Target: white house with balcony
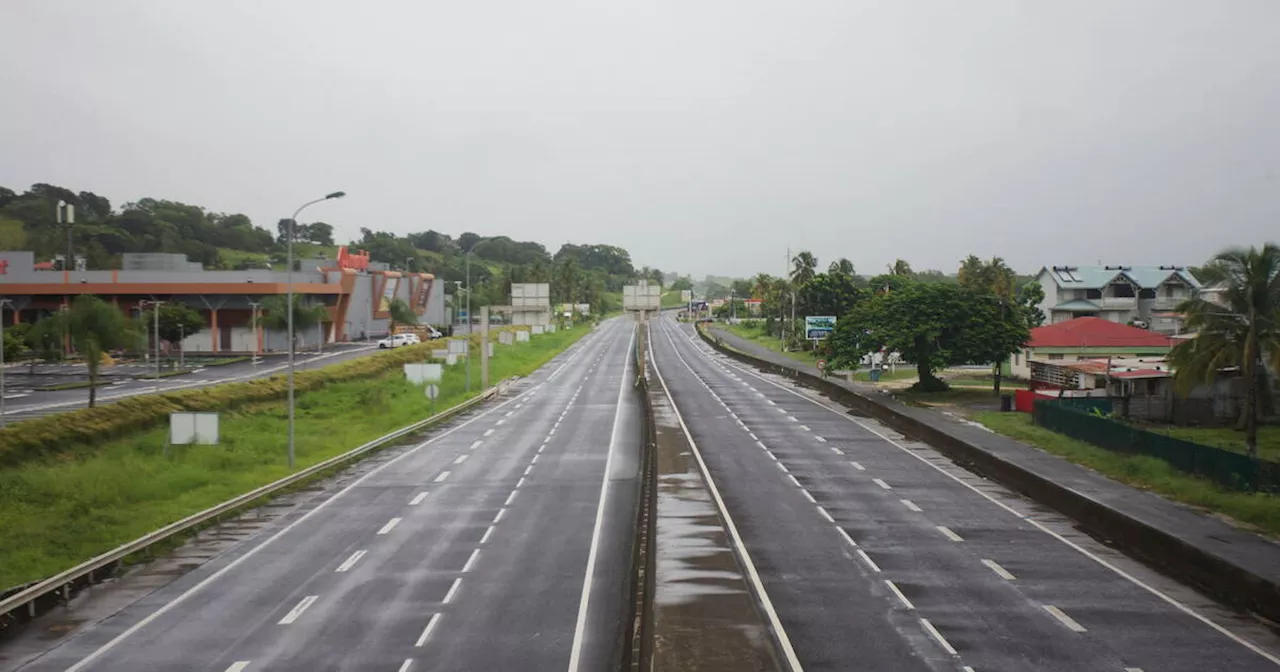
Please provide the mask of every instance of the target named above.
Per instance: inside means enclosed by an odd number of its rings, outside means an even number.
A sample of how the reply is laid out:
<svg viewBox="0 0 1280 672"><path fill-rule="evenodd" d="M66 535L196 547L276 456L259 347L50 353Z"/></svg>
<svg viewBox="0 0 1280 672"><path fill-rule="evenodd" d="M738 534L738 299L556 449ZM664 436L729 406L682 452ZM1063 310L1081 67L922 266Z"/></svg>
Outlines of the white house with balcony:
<svg viewBox="0 0 1280 672"><path fill-rule="evenodd" d="M1181 330L1182 318L1176 309L1182 302L1201 293L1201 283L1183 266L1053 266L1043 268L1037 276L1046 297L1040 307L1046 317L1046 324L1056 324L1079 317L1095 317L1122 324L1144 324L1154 332L1176 335Z"/></svg>

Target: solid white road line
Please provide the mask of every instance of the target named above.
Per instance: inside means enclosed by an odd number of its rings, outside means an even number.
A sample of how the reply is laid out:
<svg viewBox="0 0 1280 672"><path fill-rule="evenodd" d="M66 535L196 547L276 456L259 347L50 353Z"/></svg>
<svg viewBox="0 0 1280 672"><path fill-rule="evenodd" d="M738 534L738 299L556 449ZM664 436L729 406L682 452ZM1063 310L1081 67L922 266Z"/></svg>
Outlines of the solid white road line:
<svg viewBox="0 0 1280 672"><path fill-rule="evenodd" d="M922 509L912 501L907 499L902 499L901 502L905 507L914 512L922 512Z"/></svg>
<svg viewBox="0 0 1280 672"><path fill-rule="evenodd" d="M383 535L388 533L398 525L398 524L403 518L397 517L392 518L379 529L377 533L379 535Z"/></svg>
<svg viewBox="0 0 1280 672"><path fill-rule="evenodd" d="M461 571L464 573L470 572L472 568L478 557L479 549L472 550L472 552L464 566Z"/></svg>
<svg viewBox="0 0 1280 672"><path fill-rule="evenodd" d="M604 514L609 498L611 469L619 438L622 410L631 362L631 353L635 343L638 326L632 330L624 355L624 363L615 410L615 416L608 449L587 563L568 668L568 672L578 672L581 664L582 649L589 611L595 565L597 560L604 521Z"/></svg>
<svg viewBox="0 0 1280 672"><path fill-rule="evenodd" d="M413 659L406 659L402 664L398 671L399 672L408 672L411 668L413 663Z"/></svg>
<svg viewBox="0 0 1280 672"><path fill-rule="evenodd" d="M806 490L802 489L801 491L804 496L813 504L817 504L816 499Z"/></svg>
<svg viewBox="0 0 1280 672"><path fill-rule="evenodd" d="M884 582L907 609L912 610L916 609L910 601L891 580L885 580Z"/></svg>
<svg viewBox="0 0 1280 672"><path fill-rule="evenodd" d="M1060 610L1058 607L1050 605L1042 605L1044 609L1058 620L1069 629L1075 632L1084 632L1087 630L1073 619Z"/></svg>
<svg viewBox="0 0 1280 672"><path fill-rule="evenodd" d="M857 544L851 537L843 528L838 526L837 529L838 531L851 546L856 548Z"/></svg>
<svg viewBox="0 0 1280 672"><path fill-rule="evenodd" d="M891 489L891 486L881 479L877 478L873 478L873 482L879 486L884 489Z"/></svg>
<svg viewBox="0 0 1280 672"><path fill-rule="evenodd" d="M236 661L227 668L225 672L242 672L249 666L251 661Z"/></svg>
<svg viewBox="0 0 1280 672"><path fill-rule="evenodd" d="M366 553L366 550L359 550L354 553L335 570L337 572L346 572L352 568Z"/></svg>
<svg viewBox="0 0 1280 672"><path fill-rule="evenodd" d="M443 604L450 604L456 596L458 590L459 590L462 578L456 578L451 585L442 601Z"/></svg>
<svg viewBox="0 0 1280 672"><path fill-rule="evenodd" d="M504 516L507 511L507 508L500 508L492 521L491 525L496 525Z"/></svg>
<svg viewBox="0 0 1280 672"><path fill-rule="evenodd" d="M870 567L873 572L879 573L881 570L879 566L861 549L857 549L856 552L866 564Z"/></svg>
<svg viewBox="0 0 1280 672"><path fill-rule="evenodd" d="M318 598L318 596L312 595L305 597L289 612L277 624L284 625L293 624Z"/></svg>
<svg viewBox="0 0 1280 672"><path fill-rule="evenodd" d="M934 626L926 619L922 618L920 621L923 627L942 647L947 653L953 656L958 655L957 652Z"/></svg>
<svg viewBox="0 0 1280 672"><path fill-rule="evenodd" d="M483 440L476 440L470 445L469 450L474 450L483 444Z"/></svg>
<svg viewBox="0 0 1280 672"><path fill-rule="evenodd" d="M505 501L503 506L510 506L516 497L519 491L513 490Z"/></svg>
<svg viewBox="0 0 1280 672"><path fill-rule="evenodd" d="M483 434L484 437L488 437L492 435L495 431L494 429L487 429Z"/></svg>
<svg viewBox="0 0 1280 672"><path fill-rule="evenodd" d="M828 511L822 506L818 506L817 509L818 511L828 522L835 523L835 521Z"/></svg>
<svg viewBox="0 0 1280 672"><path fill-rule="evenodd" d="M954 542L958 542L963 541L963 538L955 532L944 526L937 526L938 531L940 532L950 540Z"/></svg>
<svg viewBox="0 0 1280 672"><path fill-rule="evenodd" d="M989 559L982 559L981 563L989 568L1001 578L1010 581L1016 580L1014 575L1013 575L994 561Z"/></svg>
<svg viewBox="0 0 1280 672"><path fill-rule="evenodd" d="M487 543L491 534L494 532L494 528L491 524L486 530L479 543L483 545Z"/></svg>
<svg viewBox="0 0 1280 672"><path fill-rule="evenodd" d="M850 464L860 471L865 471L865 467L859 463L855 461L850 462Z"/></svg>
<svg viewBox="0 0 1280 672"><path fill-rule="evenodd" d="M419 504L427 497L428 493L422 492L416 495L410 502L410 506L415 506Z"/></svg>
<svg viewBox="0 0 1280 672"><path fill-rule="evenodd" d="M431 618L418 639L415 643L415 647L422 647L428 639L430 635L437 625L442 614L436 613Z"/></svg>
<svg viewBox="0 0 1280 672"><path fill-rule="evenodd" d="M452 462L456 465L465 462L468 457L468 454L462 454Z"/></svg>
<svg viewBox="0 0 1280 672"><path fill-rule="evenodd" d="M657 362L650 347L650 358L659 381L698 463L700 470L725 524L762 609L769 621L784 658L792 672L802 672L802 667L795 651L759 576L758 572L725 505L718 488L710 473L679 409L670 393ZM676 349L675 355L696 378L692 369ZM664 328L660 326L674 350L676 345Z"/></svg>
<svg viewBox="0 0 1280 672"><path fill-rule="evenodd" d="M433 480L438 483L445 481L451 473L450 471L445 471L440 474Z"/></svg>

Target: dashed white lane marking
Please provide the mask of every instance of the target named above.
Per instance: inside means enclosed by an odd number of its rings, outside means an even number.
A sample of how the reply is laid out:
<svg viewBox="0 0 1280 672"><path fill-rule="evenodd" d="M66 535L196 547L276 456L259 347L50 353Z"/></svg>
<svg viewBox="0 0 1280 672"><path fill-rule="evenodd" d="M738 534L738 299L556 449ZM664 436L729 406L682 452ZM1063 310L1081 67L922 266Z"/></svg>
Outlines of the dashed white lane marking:
<svg viewBox="0 0 1280 672"><path fill-rule="evenodd" d="M768 448L761 441L757 440L756 442L757 446L761 448L763 450L768 450Z"/></svg>
<svg viewBox="0 0 1280 672"><path fill-rule="evenodd" d="M488 437L492 435L495 431L494 429L487 429L483 434L484 437Z"/></svg>
<svg viewBox="0 0 1280 672"><path fill-rule="evenodd" d="M359 550L354 553L338 567L335 571L340 573L349 571L366 553L366 550Z"/></svg>
<svg viewBox="0 0 1280 672"><path fill-rule="evenodd" d="M856 552L860 557L869 567L872 571L877 573L881 572L880 567L861 549L857 549Z"/></svg>
<svg viewBox="0 0 1280 672"><path fill-rule="evenodd" d="M816 499L806 490L802 489L802 494L812 503L817 504Z"/></svg>
<svg viewBox="0 0 1280 672"><path fill-rule="evenodd" d="M549 430L548 435L549 437L554 435L556 431L556 427L554 427Z"/></svg>
<svg viewBox="0 0 1280 672"><path fill-rule="evenodd" d="M251 661L236 661L227 668L225 672L242 672L249 666Z"/></svg>
<svg viewBox="0 0 1280 672"><path fill-rule="evenodd" d="M1010 581L1014 581L1016 577L991 559L982 559L981 563L989 568L1001 578Z"/></svg>
<svg viewBox="0 0 1280 672"><path fill-rule="evenodd" d="M958 542L963 541L963 538L955 532L944 526L937 526L938 531L940 532L950 540L954 542Z"/></svg>
<svg viewBox="0 0 1280 672"><path fill-rule="evenodd" d="M452 462L456 465L461 464L466 461L469 456L468 454L462 454Z"/></svg>
<svg viewBox="0 0 1280 672"><path fill-rule="evenodd" d="M445 471L440 474L433 481L438 483L442 482L448 478L451 473L450 471Z"/></svg>
<svg viewBox="0 0 1280 672"><path fill-rule="evenodd" d="M818 511L828 522L835 523L835 521L828 511L822 506L818 506L817 509Z"/></svg>
<svg viewBox="0 0 1280 672"><path fill-rule="evenodd" d="M920 621L922 626L939 644L947 653L954 656L959 654L942 635L927 619L921 618Z"/></svg>
<svg viewBox="0 0 1280 672"><path fill-rule="evenodd" d="M528 465L525 470L523 474L524 476L528 476L530 473L533 467L532 465Z"/></svg>
<svg viewBox="0 0 1280 672"><path fill-rule="evenodd" d="M856 548L857 544L847 532L841 527L836 528L843 537L851 546Z"/></svg>
<svg viewBox="0 0 1280 672"><path fill-rule="evenodd" d="M776 403L772 400L767 400L767 403L772 406L776 406Z"/></svg>
<svg viewBox="0 0 1280 672"><path fill-rule="evenodd" d="M859 463L855 461L851 462L850 463L850 464L860 471L865 471L865 467Z"/></svg>
<svg viewBox="0 0 1280 672"><path fill-rule="evenodd" d="M500 508L498 512L495 516L491 524L497 524L504 516L507 511L507 508Z"/></svg>
<svg viewBox="0 0 1280 672"><path fill-rule="evenodd" d="M530 463L532 464L536 464L540 456L539 454L535 454L535 456L531 459Z"/></svg>
<svg viewBox="0 0 1280 672"><path fill-rule="evenodd" d="M800 429L804 430L805 431L813 431L806 425L800 425Z"/></svg>
<svg viewBox="0 0 1280 672"><path fill-rule="evenodd" d="M788 415L788 420L792 422L799 422L798 418L794 416Z"/></svg>
<svg viewBox="0 0 1280 672"><path fill-rule="evenodd" d="M517 483L515 487L517 489L521 487L524 483L526 479L522 476Z"/></svg>
<svg viewBox="0 0 1280 672"><path fill-rule="evenodd" d="M892 488L882 479L876 478L872 481L882 488L887 490Z"/></svg>
<svg viewBox="0 0 1280 672"><path fill-rule="evenodd" d="M513 416L514 411L507 411L504 415L504 417L510 417L512 414Z"/></svg>
<svg viewBox="0 0 1280 672"><path fill-rule="evenodd" d="M839 448L834 446L830 447L835 454L843 456L844 452Z"/></svg>
<svg viewBox="0 0 1280 672"><path fill-rule="evenodd" d="M284 617L277 624L284 625L293 624L318 598L319 596L311 595L305 597Z"/></svg>
<svg viewBox="0 0 1280 672"><path fill-rule="evenodd" d="M377 533L379 535L383 535L388 533L397 526L402 519L399 517L392 518L379 529Z"/></svg>
<svg viewBox="0 0 1280 672"><path fill-rule="evenodd" d="M513 501L518 493L519 491L513 490L505 501L503 506L510 506Z"/></svg>
<svg viewBox="0 0 1280 672"><path fill-rule="evenodd" d="M427 625L415 643L415 647L422 647L428 639L430 635L437 625L442 614L437 613L433 614Z"/></svg>
<svg viewBox="0 0 1280 672"><path fill-rule="evenodd" d="M800 483L795 477L794 475L788 474L788 478L792 481L795 486L798 487L803 488L803 487Z"/></svg>
<svg viewBox="0 0 1280 672"><path fill-rule="evenodd" d="M518 409L522 408L524 404L522 403L517 403L514 408Z"/></svg>
<svg viewBox="0 0 1280 672"><path fill-rule="evenodd" d="M411 668L413 664L413 659L406 659L402 664L398 671L399 672L408 672Z"/></svg>
<svg viewBox="0 0 1280 672"><path fill-rule="evenodd" d="M758 441L758 439L757 435L753 432L749 432L749 437L753 440Z"/></svg>
<svg viewBox="0 0 1280 672"><path fill-rule="evenodd" d="M505 417L504 419L500 419L495 422L495 426L500 426L506 423Z"/></svg>
<svg viewBox="0 0 1280 672"><path fill-rule="evenodd" d="M424 492L420 492L408 503L412 506L415 506L419 504L427 497L428 493Z"/></svg>
<svg viewBox="0 0 1280 672"><path fill-rule="evenodd" d="M822 443L826 443L827 439L821 436L814 436L815 440Z"/></svg>
<svg viewBox="0 0 1280 672"><path fill-rule="evenodd" d="M1124 672L1143 672L1143 668L1130 667L1126 667Z"/></svg>
<svg viewBox="0 0 1280 672"><path fill-rule="evenodd" d="M914 610L914 606L911 602L891 580L885 580L885 583L905 607L910 610Z"/></svg>
<svg viewBox="0 0 1280 672"><path fill-rule="evenodd" d="M779 469L785 473L790 473L788 468L784 464L779 461L779 462L776 463Z"/></svg>
<svg viewBox="0 0 1280 672"><path fill-rule="evenodd" d="M486 544L494 530L494 528L491 524L486 530L479 543L482 544Z"/></svg>
<svg viewBox="0 0 1280 672"><path fill-rule="evenodd" d="M537 454L541 454L545 448L546 447L546 443L544 443L538 448L536 452Z"/></svg>
<svg viewBox="0 0 1280 672"><path fill-rule="evenodd" d="M912 501L907 499L900 499L901 502L905 507L914 512L922 512L922 509Z"/></svg>
<svg viewBox="0 0 1280 672"><path fill-rule="evenodd" d="M470 445L469 450L474 450L481 446L484 442L481 440L476 440Z"/></svg>
<svg viewBox="0 0 1280 672"><path fill-rule="evenodd" d="M776 462L778 459L775 454L771 451L768 451L766 448L766 452L769 457Z"/></svg>
<svg viewBox="0 0 1280 672"><path fill-rule="evenodd" d="M1069 629L1075 632L1085 632L1086 630L1083 626L1067 615L1055 606L1049 605L1042 605L1044 609L1058 620Z"/></svg>
<svg viewBox="0 0 1280 672"><path fill-rule="evenodd" d="M472 550L472 552L467 561L464 565L461 571L464 573L470 572L472 569L477 559L478 559L479 549Z"/></svg>

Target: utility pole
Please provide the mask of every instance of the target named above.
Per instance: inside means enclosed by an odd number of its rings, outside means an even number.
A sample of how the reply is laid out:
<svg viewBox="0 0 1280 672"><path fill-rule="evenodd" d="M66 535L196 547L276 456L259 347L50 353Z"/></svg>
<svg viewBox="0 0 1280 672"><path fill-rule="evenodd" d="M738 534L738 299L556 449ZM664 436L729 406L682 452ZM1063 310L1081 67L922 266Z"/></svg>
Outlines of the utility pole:
<svg viewBox="0 0 1280 672"><path fill-rule="evenodd" d="M154 346L155 370L155 374L153 380L153 392L158 393L159 389L160 372L160 346L159 323L159 310L161 305L166 302L154 300L141 300L139 303L140 310L143 306L150 305L153 309L154 336L155 342Z"/></svg>
<svg viewBox="0 0 1280 672"><path fill-rule="evenodd" d="M180 339L179 340L179 364L178 366L179 370L185 368L184 359L184 355L185 347L184 349L185 333L185 323L179 322Z"/></svg>
<svg viewBox="0 0 1280 672"><path fill-rule="evenodd" d="M250 301L249 304L251 307L251 321L254 347L253 354L251 361L252 366L256 369L259 362L260 350L260 340L258 332L258 314L260 302Z"/></svg>
<svg viewBox="0 0 1280 672"><path fill-rule="evenodd" d="M487 389L489 384L489 306L484 306L480 308L481 360L481 389Z"/></svg>
<svg viewBox="0 0 1280 672"><path fill-rule="evenodd" d="M4 307L13 302L8 299L0 299L0 427L4 427L6 423L4 405L4 368L5 364L4 359Z"/></svg>

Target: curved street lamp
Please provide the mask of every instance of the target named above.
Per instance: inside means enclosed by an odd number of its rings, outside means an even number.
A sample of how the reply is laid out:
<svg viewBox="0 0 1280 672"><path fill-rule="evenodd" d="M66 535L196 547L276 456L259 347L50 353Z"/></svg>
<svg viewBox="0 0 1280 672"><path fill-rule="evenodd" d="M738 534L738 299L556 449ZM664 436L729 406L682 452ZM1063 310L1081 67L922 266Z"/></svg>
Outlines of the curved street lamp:
<svg viewBox="0 0 1280 672"><path fill-rule="evenodd" d="M321 198L309 201L299 206L288 221L287 260L287 298L286 302L288 353L287 375L288 399L288 467L293 470L295 463L295 412L294 361L295 353L294 336L293 245L298 216L303 210L312 205L329 200L345 197L344 191L335 191Z"/></svg>

